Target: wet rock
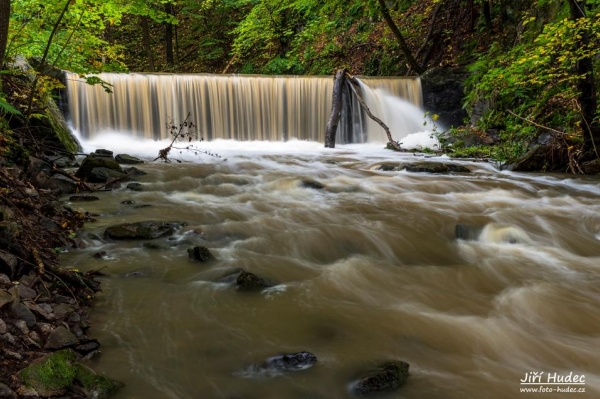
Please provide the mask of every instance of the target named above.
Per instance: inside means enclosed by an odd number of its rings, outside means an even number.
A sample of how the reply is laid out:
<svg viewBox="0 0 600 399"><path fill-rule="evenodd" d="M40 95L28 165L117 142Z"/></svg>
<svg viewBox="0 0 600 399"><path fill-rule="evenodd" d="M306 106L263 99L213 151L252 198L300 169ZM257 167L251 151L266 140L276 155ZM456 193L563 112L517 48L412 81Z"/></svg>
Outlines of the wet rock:
<svg viewBox="0 0 600 399"><path fill-rule="evenodd" d="M96 340L91 340L87 342L82 344L75 347L74 350L84 356L90 353L99 349L100 345L98 341Z"/></svg>
<svg viewBox="0 0 600 399"><path fill-rule="evenodd" d="M137 191L139 192L144 191L143 186L141 183L130 183L127 185L127 189L129 189L133 191Z"/></svg>
<svg viewBox="0 0 600 399"><path fill-rule="evenodd" d="M190 259L194 261L201 262L206 262L212 260L216 259L215 258L209 250L209 249L203 246L197 246L195 247L187 250L189 258Z"/></svg>
<svg viewBox="0 0 600 399"><path fill-rule="evenodd" d="M39 346L37 347L41 347L38 345L41 343L41 339L38 333L34 331L31 331L29 334L29 338Z"/></svg>
<svg viewBox="0 0 600 399"><path fill-rule="evenodd" d="M237 289L244 291L248 291L261 290L265 288L272 287L273 285L271 282L265 279L248 272L241 270L237 276L235 283Z"/></svg>
<svg viewBox="0 0 600 399"><path fill-rule="evenodd" d="M382 365L360 378L351 385L352 392L358 394L367 394L375 392L394 390L406 383L409 375L409 364L401 361L389 362Z"/></svg>
<svg viewBox="0 0 600 399"><path fill-rule="evenodd" d="M84 179L89 180L91 174L94 169L104 169L113 171L118 172L123 176L123 171L119 164L111 158L102 156L88 155L83 161L81 165L75 174L76 177Z"/></svg>
<svg viewBox="0 0 600 399"><path fill-rule="evenodd" d="M307 351L303 351L299 353L278 355L270 358L265 361L261 367L270 371L291 371L308 369L317 363L317 357L313 354Z"/></svg>
<svg viewBox="0 0 600 399"><path fill-rule="evenodd" d="M83 388L87 398L105 399L111 396L121 388L123 384L117 381L111 379L105 376L96 374L94 371L81 364L76 365L75 379Z"/></svg>
<svg viewBox="0 0 600 399"><path fill-rule="evenodd" d="M150 204L138 204L133 206L134 209L138 209L150 207L153 205Z"/></svg>
<svg viewBox="0 0 600 399"><path fill-rule="evenodd" d="M386 171L399 171L400 169L399 165L395 164L381 164L377 166L376 165L375 170Z"/></svg>
<svg viewBox="0 0 600 399"><path fill-rule="evenodd" d="M144 163L144 161L136 157L126 154L120 154L116 155L115 160L120 164L137 164Z"/></svg>
<svg viewBox="0 0 600 399"><path fill-rule="evenodd" d="M3 321L5 320L0 319L0 335L3 334L5 334L7 331L7 327L5 322Z"/></svg>
<svg viewBox="0 0 600 399"><path fill-rule="evenodd" d="M71 297L66 296L62 295L57 295L54 297L54 301L57 303L64 303L71 304L71 305L75 304L75 300Z"/></svg>
<svg viewBox="0 0 600 399"><path fill-rule="evenodd" d="M106 258L108 256L106 251L99 251L101 252L94 253L92 256L93 258L100 259Z"/></svg>
<svg viewBox="0 0 600 399"><path fill-rule="evenodd" d="M121 179L126 175L120 171L102 167L97 167L92 169L86 177L86 180L93 183L104 183L114 179Z"/></svg>
<svg viewBox="0 0 600 399"><path fill-rule="evenodd" d="M35 314L41 317L46 320L51 321L55 320L55 316L52 312L52 307L47 304L42 304L28 303L26 306Z"/></svg>
<svg viewBox="0 0 600 399"><path fill-rule="evenodd" d="M73 333L63 326L59 326L52 331L48 337L44 346L45 349L59 349L72 346L78 344L79 340Z"/></svg>
<svg viewBox="0 0 600 399"><path fill-rule="evenodd" d="M113 158L113 151L108 150L104 149L98 149L92 154L98 157L104 157Z"/></svg>
<svg viewBox="0 0 600 399"><path fill-rule="evenodd" d="M53 312L56 317L57 320L65 320L69 315L75 311L75 307L67 304L59 304L53 307Z"/></svg>
<svg viewBox="0 0 600 399"><path fill-rule="evenodd" d="M0 271L4 272L11 276L13 276L16 268L18 264L18 261L17 257L9 253L0 250Z"/></svg>
<svg viewBox="0 0 600 399"><path fill-rule="evenodd" d="M184 225L183 223L175 222L160 222L152 220L134 223L127 223L110 227L105 230L105 237L117 240L155 239L163 236L172 235L176 229Z"/></svg>
<svg viewBox="0 0 600 399"><path fill-rule="evenodd" d="M74 312L75 313L72 313L68 316L67 321L69 323L77 324L78 323L81 321L81 317L78 313Z"/></svg>
<svg viewBox="0 0 600 399"><path fill-rule="evenodd" d="M49 335L52 331L53 328L51 324L45 323L38 323L37 322L36 327L39 333L43 335L45 337Z"/></svg>
<svg viewBox="0 0 600 399"><path fill-rule="evenodd" d="M326 188L325 187L323 184L317 181L313 180L304 179L302 180L301 181L301 186L304 188L314 189L318 190Z"/></svg>
<svg viewBox="0 0 600 399"><path fill-rule="evenodd" d="M21 360L22 358L22 357L19 353L15 352L6 349L5 348L4 353L7 358L18 360Z"/></svg>
<svg viewBox="0 0 600 399"><path fill-rule="evenodd" d="M14 346L16 345L16 341L13 335L12 334L7 332L7 333L4 334L0 336L1 340L8 343Z"/></svg>
<svg viewBox="0 0 600 399"><path fill-rule="evenodd" d="M16 399L18 398L17 394L10 389L7 385L0 383L0 399Z"/></svg>
<svg viewBox="0 0 600 399"><path fill-rule="evenodd" d="M468 115L463 106L465 93L463 82L469 76L468 72L464 68L450 67L436 67L430 69L421 76L424 109L428 110L432 114L437 114L439 123L446 127L457 126L462 126Z"/></svg>
<svg viewBox="0 0 600 399"><path fill-rule="evenodd" d="M13 302L13 297L8 292L4 290L0 290L0 309L6 305Z"/></svg>
<svg viewBox="0 0 600 399"><path fill-rule="evenodd" d="M20 331L23 335L28 335L29 333L29 329L27 326L26 322L23 320L16 320L14 324Z"/></svg>
<svg viewBox="0 0 600 399"><path fill-rule="evenodd" d="M456 239L476 241L478 239L483 229L482 227L476 226L457 224L455 227L455 235Z"/></svg>
<svg viewBox="0 0 600 399"><path fill-rule="evenodd" d="M450 163L428 162L419 162L415 163L403 165L403 169L409 172L424 173L442 174L454 172L459 173L470 173L470 170L464 166Z"/></svg>
<svg viewBox="0 0 600 399"><path fill-rule="evenodd" d="M39 396L37 391L32 388L27 387L23 385L17 389L17 391L18 397L23 398L38 398Z"/></svg>
<svg viewBox="0 0 600 399"><path fill-rule="evenodd" d="M18 289L19 297L22 299L33 299L37 297L37 292L33 289L23 284L19 284L18 287L17 285Z"/></svg>
<svg viewBox="0 0 600 399"><path fill-rule="evenodd" d="M25 321L28 328L33 328L36 323L36 318L32 312L22 303L13 303L12 307L12 311L16 318L20 319Z"/></svg>
<svg viewBox="0 0 600 399"><path fill-rule="evenodd" d="M132 278L147 277L150 273L149 271L145 270L140 270L136 271L130 272L124 275L125 278Z"/></svg>
<svg viewBox="0 0 600 399"><path fill-rule="evenodd" d="M135 203L135 201L133 200L125 200L120 202L122 203L120 204L123 204L130 205Z"/></svg>
<svg viewBox="0 0 600 399"><path fill-rule="evenodd" d="M143 248L155 250L161 250L168 249L168 247L166 245L157 243L155 242L146 242L142 244L142 246Z"/></svg>
<svg viewBox="0 0 600 399"><path fill-rule="evenodd" d="M5 286L3 287L7 287L11 285L11 281L9 277L8 276L4 274L0 274L0 287Z"/></svg>
<svg viewBox="0 0 600 399"><path fill-rule="evenodd" d="M124 173L125 173L131 176L143 176L147 175L147 172L141 170L135 167L132 167L124 169Z"/></svg>
<svg viewBox="0 0 600 399"><path fill-rule="evenodd" d="M68 197L71 202L88 202L95 201L99 200L99 197L91 195L77 195L75 196Z"/></svg>

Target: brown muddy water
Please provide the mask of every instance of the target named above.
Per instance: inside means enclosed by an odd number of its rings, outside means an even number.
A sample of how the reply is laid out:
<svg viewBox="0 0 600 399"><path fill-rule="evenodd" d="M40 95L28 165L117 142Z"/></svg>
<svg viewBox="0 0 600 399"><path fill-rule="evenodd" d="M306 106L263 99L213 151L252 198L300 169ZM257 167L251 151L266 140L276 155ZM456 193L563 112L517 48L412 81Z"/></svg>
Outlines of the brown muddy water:
<svg viewBox="0 0 600 399"><path fill-rule="evenodd" d="M298 142L274 144L224 142L207 144L228 157L227 163L211 157L191 158L191 162L168 165L149 162L139 167L149 173L140 179L144 192L133 192L124 188L101 194L101 201L85 204L86 210L102 215L81 233L90 247L63 255L63 264L84 270L104 268L103 289L93 313L91 335L100 339L103 354L91 364L96 370L127 384L115 398L273 398L350 398L349 383L363 372L389 359L410 362L410 381L399 390L376 397L434 399L491 398L600 398L600 180L499 172L488 164L464 162L472 174L437 175L374 170L381 163L413 162L421 158L388 152L371 145L349 146L327 151L319 144ZM174 238L189 241L188 245L167 247L175 241L156 240L167 249L148 249L140 242L117 242L89 238L91 233L101 236L108 225L149 219L187 222ZM530 372L543 372L542 376L576 374L585 376L582 393L525 393L520 381ZM250 366L271 356L303 350L313 352L319 360L311 369L277 375L251 372ZM232 268L241 268L276 282L276 286L257 293L240 292L217 280ZM101 144L119 151L151 157L162 144L145 145L113 139ZM190 263L186 248L204 244L218 259L208 264ZM457 223L486 227L477 241L455 240L454 230ZM301 187L301 179L315 179L326 186L322 191ZM108 259L93 259L93 252L107 251ZM120 204L130 199L150 207Z"/></svg>

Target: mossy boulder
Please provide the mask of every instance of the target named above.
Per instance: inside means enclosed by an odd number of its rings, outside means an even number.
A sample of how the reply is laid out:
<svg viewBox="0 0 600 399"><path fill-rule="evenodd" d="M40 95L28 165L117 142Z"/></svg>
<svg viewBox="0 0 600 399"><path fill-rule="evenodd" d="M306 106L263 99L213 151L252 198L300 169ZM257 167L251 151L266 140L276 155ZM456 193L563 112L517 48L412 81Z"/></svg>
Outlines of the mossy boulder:
<svg viewBox="0 0 600 399"><path fill-rule="evenodd" d="M78 363L76 354L70 350L61 350L50 355L32 364L18 373L20 379L23 385L36 391L40 396L45 397L64 395L67 391L76 386L80 389L74 389L78 391L82 388L88 398L102 399L107 398L116 392L122 385L122 384L104 376L99 375L90 369Z"/></svg>
<svg viewBox="0 0 600 399"><path fill-rule="evenodd" d="M75 366L76 360L76 356L71 350L61 350L39 361L35 362L23 370L19 372L19 376L22 382L26 387L33 388L39 395L44 397L64 395L69 387L72 385L76 376L76 370Z"/></svg>
<svg viewBox="0 0 600 399"><path fill-rule="evenodd" d="M111 379L105 376L96 374L94 371L81 364L76 364L75 367L76 372L75 377L76 382L83 388L88 398L103 399L110 397L119 389L124 385L117 381Z"/></svg>

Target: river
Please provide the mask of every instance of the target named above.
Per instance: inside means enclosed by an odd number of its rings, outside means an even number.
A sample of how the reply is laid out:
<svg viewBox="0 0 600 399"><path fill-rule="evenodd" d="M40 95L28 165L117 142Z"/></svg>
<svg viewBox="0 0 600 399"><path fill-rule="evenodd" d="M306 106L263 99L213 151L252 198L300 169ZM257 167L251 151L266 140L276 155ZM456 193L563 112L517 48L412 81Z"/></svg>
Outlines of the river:
<svg viewBox="0 0 600 399"><path fill-rule="evenodd" d="M600 398L600 181L593 178L501 172L488 163L462 162L472 173L440 175L376 170L381 163L395 164L423 160L411 154L397 154L374 144L344 145L329 151L316 142L294 141L283 143L216 141L201 144L202 148L228 159L183 153L183 163L146 163L139 167L149 174L140 178L144 191L136 192L123 188L100 194L101 200L84 205L86 210L101 215L81 233L89 247L62 255L63 265L86 270L103 268L103 294L99 294L89 334L102 342L102 355L91 364L96 370L127 383L115 398L273 398L349 398L348 385L363 372L387 360L402 360L411 364L408 384L382 398L458 399L469 398L526 398L541 395L521 392L523 375L532 372L585 375L584 393L546 393L551 398ZM157 240L165 249L147 249L142 242L117 242L99 239L108 225L149 219L187 222L172 240ZM303 350L313 352L319 360L311 369L275 375L249 372L249 367L269 357ZM165 143L105 136L83 144L87 150L105 148L151 159ZM217 280L233 268L242 268L277 283L274 287L258 292L241 292ZM186 249L195 245L207 246L218 260L208 263L190 263ZM478 240L456 240L456 224L486 227ZM320 191L302 186L301 180L316 180L326 187ZM107 251L105 260L91 257L97 251ZM183 239L184 245L167 247Z"/></svg>

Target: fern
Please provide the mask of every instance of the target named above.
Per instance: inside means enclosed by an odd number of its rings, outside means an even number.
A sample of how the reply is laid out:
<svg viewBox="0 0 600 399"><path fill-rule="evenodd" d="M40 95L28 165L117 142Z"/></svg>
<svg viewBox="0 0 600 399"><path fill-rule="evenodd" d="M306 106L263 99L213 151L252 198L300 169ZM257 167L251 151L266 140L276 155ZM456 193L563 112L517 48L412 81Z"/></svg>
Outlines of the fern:
<svg viewBox="0 0 600 399"><path fill-rule="evenodd" d="M0 96L0 113L6 114L21 115L22 115L20 111L10 104L5 98Z"/></svg>

